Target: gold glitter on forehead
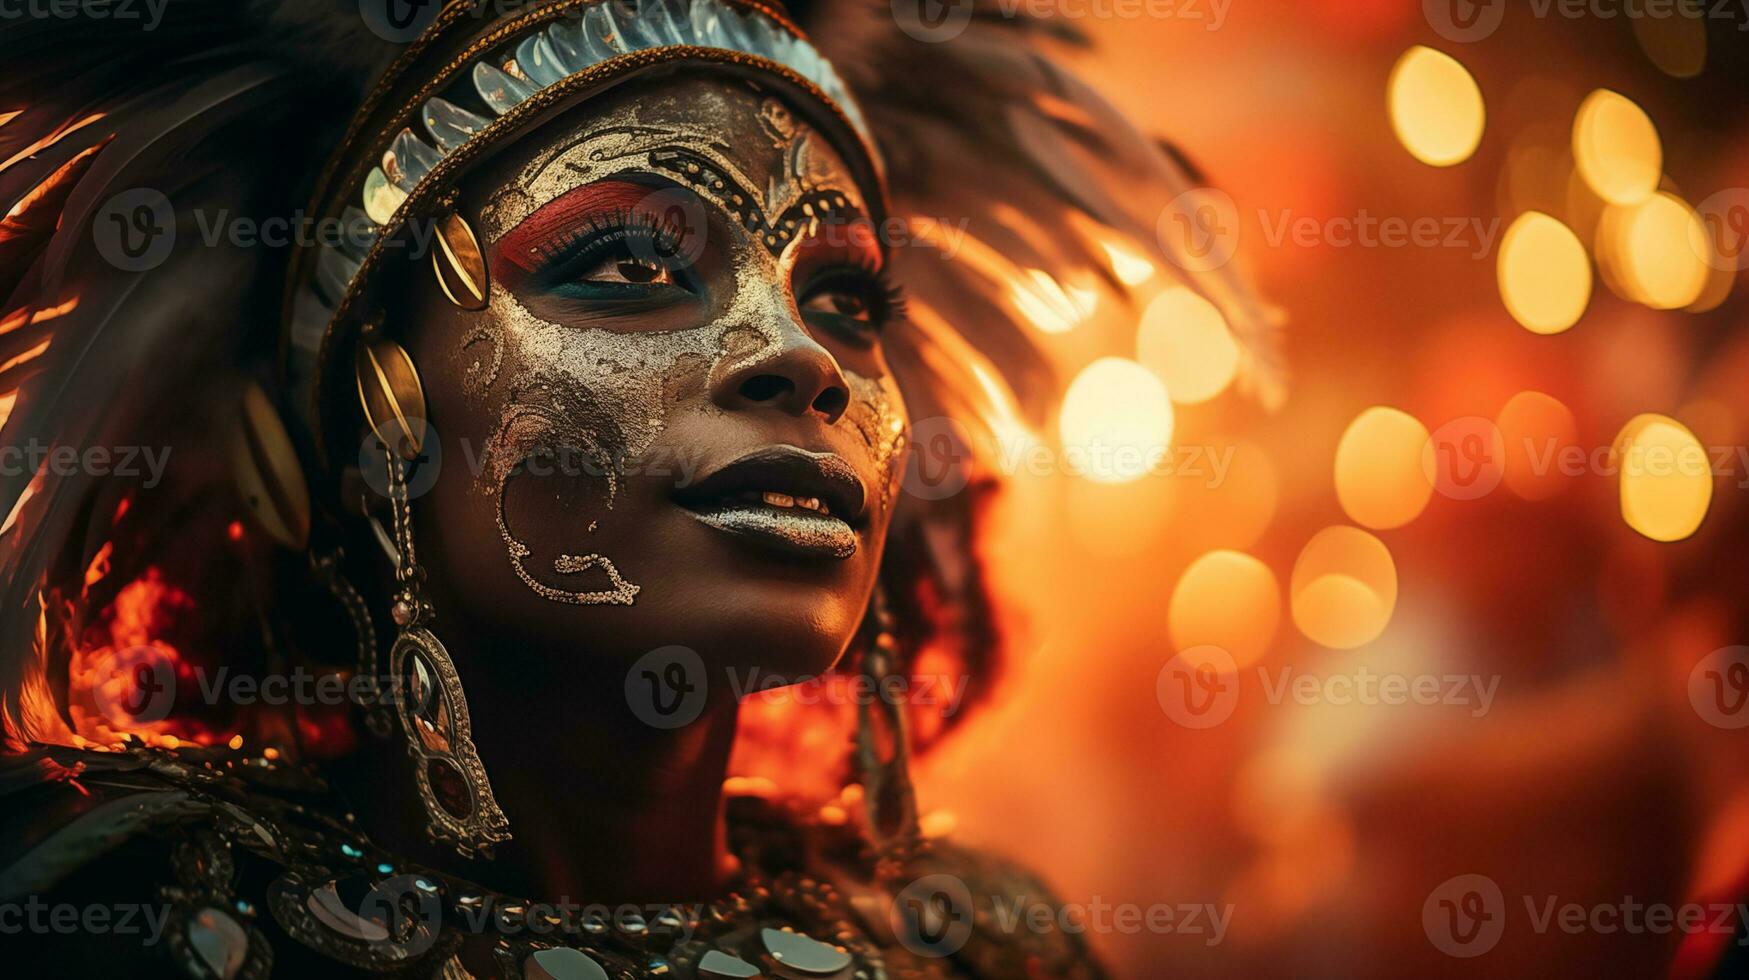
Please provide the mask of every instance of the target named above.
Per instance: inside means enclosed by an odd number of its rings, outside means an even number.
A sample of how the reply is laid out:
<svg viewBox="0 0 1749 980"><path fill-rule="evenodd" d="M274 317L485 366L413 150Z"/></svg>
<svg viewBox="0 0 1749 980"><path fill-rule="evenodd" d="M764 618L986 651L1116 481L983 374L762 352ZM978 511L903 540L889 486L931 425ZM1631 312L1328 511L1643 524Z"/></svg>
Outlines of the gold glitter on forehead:
<svg viewBox="0 0 1749 980"><path fill-rule="evenodd" d="M865 214L866 205L840 157L812 128L799 124L779 100L737 87L715 85L680 93L665 91L646 99L614 105L580 123L524 164L517 176L494 193L480 211L487 240L494 243L536 210L572 189L612 177L639 174L665 178L688 188L732 217L731 224L775 252L823 218Z"/></svg>

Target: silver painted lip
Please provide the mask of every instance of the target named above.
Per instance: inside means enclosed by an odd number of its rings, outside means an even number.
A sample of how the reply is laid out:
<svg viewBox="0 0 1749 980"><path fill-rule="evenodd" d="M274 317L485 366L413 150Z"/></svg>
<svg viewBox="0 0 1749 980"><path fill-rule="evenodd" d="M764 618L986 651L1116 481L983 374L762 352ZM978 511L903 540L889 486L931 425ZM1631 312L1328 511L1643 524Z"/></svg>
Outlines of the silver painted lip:
<svg viewBox="0 0 1749 980"><path fill-rule="evenodd" d="M800 556L844 560L855 555L859 543L855 532L848 523L836 517L800 509L781 509L763 504L730 500L709 507L688 511L702 522L716 529L783 552Z"/></svg>

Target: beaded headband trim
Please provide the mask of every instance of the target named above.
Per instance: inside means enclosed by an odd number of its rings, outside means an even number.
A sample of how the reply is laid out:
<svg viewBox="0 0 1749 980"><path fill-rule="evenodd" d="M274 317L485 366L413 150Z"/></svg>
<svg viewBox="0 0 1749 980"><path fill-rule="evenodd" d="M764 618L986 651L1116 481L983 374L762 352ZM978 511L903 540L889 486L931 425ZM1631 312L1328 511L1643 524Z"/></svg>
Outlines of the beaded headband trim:
<svg viewBox="0 0 1749 980"><path fill-rule="evenodd" d="M487 37L499 41L437 85L449 98L430 93L418 107L414 125L402 126L359 182L356 172L344 176L355 189L343 196L339 215L344 231L335 244L321 243L294 268L284 350L286 377L323 455L321 392L323 368L337 343L337 334L381 258L383 243L399 234L413 214L429 210L437 190L506 133L540 117L565 99L650 67L684 61L716 64L783 80L823 104L853 132L877 183L882 167L864 116L836 71L786 17L745 0L651 0L595 0L586 4L558 3L546 11ZM490 117L456 105L477 98Z"/></svg>

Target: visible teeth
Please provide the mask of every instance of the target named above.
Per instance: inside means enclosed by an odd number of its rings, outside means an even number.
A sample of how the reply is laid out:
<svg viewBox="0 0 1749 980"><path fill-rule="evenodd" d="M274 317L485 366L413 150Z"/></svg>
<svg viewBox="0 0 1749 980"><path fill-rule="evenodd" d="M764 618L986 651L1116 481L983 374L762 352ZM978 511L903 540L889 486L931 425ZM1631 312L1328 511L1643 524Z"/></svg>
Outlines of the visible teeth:
<svg viewBox="0 0 1749 980"><path fill-rule="evenodd" d="M825 515L831 514L827 503L819 498L798 496L773 491L747 492L742 495L743 499L760 502L768 506L781 509L805 509Z"/></svg>

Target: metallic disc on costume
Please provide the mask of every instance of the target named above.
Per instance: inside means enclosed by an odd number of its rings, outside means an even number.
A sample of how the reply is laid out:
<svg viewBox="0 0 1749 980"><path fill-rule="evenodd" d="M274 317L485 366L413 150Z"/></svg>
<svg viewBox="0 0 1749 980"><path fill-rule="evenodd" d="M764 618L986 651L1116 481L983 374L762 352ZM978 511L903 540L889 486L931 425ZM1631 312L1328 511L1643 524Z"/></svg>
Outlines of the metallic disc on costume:
<svg viewBox="0 0 1749 980"><path fill-rule="evenodd" d="M559 947L537 951L529 955L523 964L522 973L524 980L609 980L608 974L600 965L581 951L568 947Z"/></svg>
<svg viewBox="0 0 1749 980"><path fill-rule="evenodd" d="M426 404L421 380L409 354L397 343L385 337L359 343L355 364L358 392L365 416L377 438L403 459L412 462L420 456L426 432Z"/></svg>
<svg viewBox="0 0 1749 980"><path fill-rule="evenodd" d="M242 393L231 442L232 471L236 487L254 522L274 541L298 552L306 548L311 520L309 494L295 447L269 397L253 382Z"/></svg>
<svg viewBox="0 0 1749 980"><path fill-rule="evenodd" d="M462 309L479 310L487 306L489 274L477 239L469 223L458 214L452 212L443 217L437 224L435 240L436 247L432 251L433 266L443 292L451 302Z"/></svg>
<svg viewBox="0 0 1749 980"><path fill-rule="evenodd" d="M697 964L696 971L701 980L749 980L762 975L758 967L739 958L718 950L707 950Z"/></svg>
<svg viewBox="0 0 1749 980"><path fill-rule="evenodd" d="M853 962L851 955L842 949L823 943L801 933L765 927L760 933L761 942L774 961L789 972L807 976L831 976L849 967Z"/></svg>
<svg viewBox="0 0 1749 980"><path fill-rule="evenodd" d="M327 928L348 938L368 942L386 942L389 938L389 931L381 922L359 916L347 907L339 895L336 882L331 882L310 892L306 899L306 906L315 919Z"/></svg>
<svg viewBox="0 0 1749 980"><path fill-rule="evenodd" d="M186 928L187 940L192 951L214 976L227 980L237 977L249 953L249 937L244 928L228 914L209 905L200 909L189 922Z"/></svg>

